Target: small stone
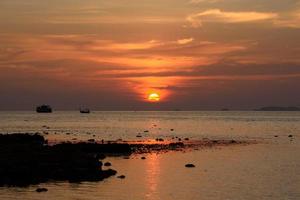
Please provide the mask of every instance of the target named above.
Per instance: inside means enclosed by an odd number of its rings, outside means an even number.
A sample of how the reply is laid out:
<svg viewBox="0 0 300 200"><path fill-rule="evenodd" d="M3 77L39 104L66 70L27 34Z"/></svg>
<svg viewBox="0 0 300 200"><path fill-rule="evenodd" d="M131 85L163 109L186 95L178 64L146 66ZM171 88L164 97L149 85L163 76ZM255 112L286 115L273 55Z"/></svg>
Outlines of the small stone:
<svg viewBox="0 0 300 200"><path fill-rule="evenodd" d="M46 188L38 188L37 187L36 192L40 193L43 192L47 192L49 190Z"/></svg>
<svg viewBox="0 0 300 200"><path fill-rule="evenodd" d="M117 176L117 178L121 179L125 179L126 176L124 175L119 175L121 176Z"/></svg>
<svg viewBox="0 0 300 200"><path fill-rule="evenodd" d="M237 143L237 141L233 140L231 140L230 143L233 144Z"/></svg>
<svg viewBox="0 0 300 200"><path fill-rule="evenodd" d="M196 166L193 164L186 164L185 167L190 168L194 168Z"/></svg>
<svg viewBox="0 0 300 200"><path fill-rule="evenodd" d="M147 158L145 157L141 157L142 160L145 160Z"/></svg>
<svg viewBox="0 0 300 200"><path fill-rule="evenodd" d="M289 135L288 137L292 138L293 136L294 135Z"/></svg>

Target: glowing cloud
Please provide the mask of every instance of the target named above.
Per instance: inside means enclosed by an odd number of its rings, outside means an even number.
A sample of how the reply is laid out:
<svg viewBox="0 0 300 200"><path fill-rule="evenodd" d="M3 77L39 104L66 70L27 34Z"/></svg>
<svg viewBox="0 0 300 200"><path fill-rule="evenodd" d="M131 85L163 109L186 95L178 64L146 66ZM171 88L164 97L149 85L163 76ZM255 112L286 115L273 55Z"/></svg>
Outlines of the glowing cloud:
<svg viewBox="0 0 300 200"><path fill-rule="evenodd" d="M181 45L184 45L190 43L194 41L194 38L184 38L186 39L181 39L177 40L177 43Z"/></svg>
<svg viewBox="0 0 300 200"><path fill-rule="evenodd" d="M201 27L203 22L228 23L245 23L263 21L270 20L278 18L278 14L274 13L260 12L230 12L222 11L218 9L210 9L212 10L208 10L194 14L188 16L186 19L190 24L193 28Z"/></svg>

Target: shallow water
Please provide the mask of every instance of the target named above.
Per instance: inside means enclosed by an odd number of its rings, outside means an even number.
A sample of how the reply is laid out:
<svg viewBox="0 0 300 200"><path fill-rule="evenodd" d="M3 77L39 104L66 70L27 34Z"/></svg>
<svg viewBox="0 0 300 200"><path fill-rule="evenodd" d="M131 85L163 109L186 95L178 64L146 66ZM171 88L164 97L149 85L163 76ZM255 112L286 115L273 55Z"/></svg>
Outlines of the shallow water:
<svg viewBox="0 0 300 200"><path fill-rule="evenodd" d="M97 139L116 140L118 139L135 140L138 133L142 133L143 138L170 137L175 136L186 136L194 138L212 137L225 138L231 137L258 138L266 138L273 137L274 134L281 135L285 135L300 131L300 112L94 112L90 114L82 114L74 111L72 112L55 112L51 114L40 114L33 112L0 112L0 133L25 132L46 132L50 133L48 137L52 139L68 139L75 136L80 139L86 140L91 138L91 135L95 135ZM150 132L144 133L145 130ZM169 130L174 128L174 131Z"/></svg>
<svg viewBox="0 0 300 200"><path fill-rule="evenodd" d="M48 199L52 200L75 199L82 200L87 199L130 200L147 199L152 200L165 199L191 200L198 199L204 200L215 199L244 199L248 200L275 199L281 199L296 200L300 199L300 146L300 112L294 112L97 112L90 115L81 115L76 112L59 112L51 114L39 114L27 112L0 112L0 132L41 132L46 131L50 133L47 137L59 140L65 140L74 137L85 139L92 138L91 134L95 134L97 138L112 139L122 138L130 140L137 139L136 134L141 132L144 138L169 137L174 135L196 139L205 137L214 138L255 139L260 142L258 144L227 146L184 152L172 152L161 154L145 154L147 160L140 160L141 155L136 155L127 160L120 158L107 158L106 160L111 162L118 173L126 175L126 179L122 180L113 177L98 183L71 184L67 183L49 183L40 185L49 189L48 193L35 193L36 186L25 188L0 188L0 199ZM194 163L197 168L184 168L185 163ZM66 132L74 133L77 135L65 135ZM293 135L293 139L288 138L289 133ZM42 128L49 125L50 129ZM142 132L149 129L149 133ZM174 131L169 130L174 127ZM278 135L277 139L273 135Z"/></svg>

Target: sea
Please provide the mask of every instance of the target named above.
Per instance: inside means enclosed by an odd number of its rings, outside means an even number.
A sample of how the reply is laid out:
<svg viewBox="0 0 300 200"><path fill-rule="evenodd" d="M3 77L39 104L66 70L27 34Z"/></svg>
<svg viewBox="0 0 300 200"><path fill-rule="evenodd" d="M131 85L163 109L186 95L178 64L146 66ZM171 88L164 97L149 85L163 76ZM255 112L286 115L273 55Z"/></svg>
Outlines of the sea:
<svg viewBox="0 0 300 200"><path fill-rule="evenodd" d="M247 145L220 146L195 150L158 153L150 153L142 155L132 155L129 160L118 157L109 157L104 160L112 163L112 168L126 176L125 180L112 177L100 182L85 182L81 183L53 182L23 188L5 187L0 188L0 199L44 200L65 200L69 199L82 200L96 199L115 200L269 200L300 200L300 112L271 112L249 111L146 111L110 112L96 111L89 114L82 114L77 111L59 111L48 114L42 114L26 111L1 111L0 116L0 133L42 133L50 142L79 141L86 141L90 139L110 141L117 140L122 141L153 140L157 138L171 139L175 137L193 140L210 139L229 139L251 141L256 141ZM48 192L38 193L34 190L38 187L48 187ZM185 168L186 163L193 163L196 168ZM145 155L145 160L139 159Z"/></svg>

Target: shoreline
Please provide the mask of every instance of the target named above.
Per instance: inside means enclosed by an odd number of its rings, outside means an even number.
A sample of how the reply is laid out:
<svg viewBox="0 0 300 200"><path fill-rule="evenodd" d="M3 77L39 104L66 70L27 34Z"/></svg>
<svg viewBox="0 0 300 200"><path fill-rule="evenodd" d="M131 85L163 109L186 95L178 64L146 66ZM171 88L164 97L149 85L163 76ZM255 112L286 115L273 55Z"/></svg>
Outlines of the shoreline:
<svg viewBox="0 0 300 200"><path fill-rule="evenodd" d="M166 140L159 138L149 141L104 141L74 142L53 143L49 144L45 137L39 134L20 133L16 134L0 134L0 187L6 186L11 187L24 187L52 181L59 181L78 182L89 181L93 182L102 180L118 174L116 170L110 168L105 170L101 169L103 165L102 160L111 156L122 156L127 159L133 154L158 153L163 153L171 151L196 150L207 148L223 146L242 145L254 144L254 141L224 140L212 140L208 139L198 140L190 140L186 138L182 141L175 142L172 140Z"/></svg>

